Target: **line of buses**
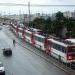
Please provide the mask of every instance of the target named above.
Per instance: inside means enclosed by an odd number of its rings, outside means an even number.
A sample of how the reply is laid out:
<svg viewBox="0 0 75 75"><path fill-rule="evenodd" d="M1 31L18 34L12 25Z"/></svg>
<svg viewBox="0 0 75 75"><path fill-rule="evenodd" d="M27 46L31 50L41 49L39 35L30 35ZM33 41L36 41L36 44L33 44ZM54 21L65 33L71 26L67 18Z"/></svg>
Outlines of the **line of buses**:
<svg viewBox="0 0 75 75"><path fill-rule="evenodd" d="M68 63L75 62L75 44L70 42L66 40L62 41L64 40L58 40L51 38L50 38L46 36L40 35L39 33L41 32L38 30L34 31L32 28L32 30L24 28L22 28L16 25L12 24L11 23L10 29L19 37L33 45L37 47L38 48L39 48L47 53L52 56L61 61L65 63Z"/></svg>

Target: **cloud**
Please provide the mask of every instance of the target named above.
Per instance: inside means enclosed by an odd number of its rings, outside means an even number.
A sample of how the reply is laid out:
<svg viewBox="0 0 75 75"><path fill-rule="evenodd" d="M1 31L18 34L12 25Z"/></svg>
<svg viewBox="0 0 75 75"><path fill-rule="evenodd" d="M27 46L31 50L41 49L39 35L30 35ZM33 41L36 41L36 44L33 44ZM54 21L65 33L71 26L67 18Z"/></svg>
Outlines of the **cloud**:
<svg viewBox="0 0 75 75"><path fill-rule="evenodd" d="M57 0L63 4L68 5L75 5L75 0Z"/></svg>
<svg viewBox="0 0 75 75"><path fill-rule="evenodd" d="M75 0L0 0L0 3L19 3L28 4L26 3L31 2L33 4L72 4L70 5L75 4Z"/></svg>

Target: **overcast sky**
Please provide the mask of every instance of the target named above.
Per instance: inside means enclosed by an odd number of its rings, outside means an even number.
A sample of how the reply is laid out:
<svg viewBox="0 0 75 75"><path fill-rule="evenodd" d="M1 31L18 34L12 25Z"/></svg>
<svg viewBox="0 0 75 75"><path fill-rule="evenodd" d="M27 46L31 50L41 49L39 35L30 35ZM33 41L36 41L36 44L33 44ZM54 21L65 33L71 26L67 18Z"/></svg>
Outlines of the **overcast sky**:
<svg viewBox="0 0 75 75"><path fill-rule="evenodd" d="M11 3L24 4L28 4L29 1L31 5L32 4L43 4L41 5L45 4L48 5L46 4L53 5L75 5L75 0L0 0L0 3ZM43 13L53 13L59 11L64 11L68 10L71 11L75 10L75 7L31 7L31 13L40 13L38 12ZM0 13L5 14L16 14L14 13L18 14L23 13L28 13L28 7L22 6L0 6Z"/></svg>

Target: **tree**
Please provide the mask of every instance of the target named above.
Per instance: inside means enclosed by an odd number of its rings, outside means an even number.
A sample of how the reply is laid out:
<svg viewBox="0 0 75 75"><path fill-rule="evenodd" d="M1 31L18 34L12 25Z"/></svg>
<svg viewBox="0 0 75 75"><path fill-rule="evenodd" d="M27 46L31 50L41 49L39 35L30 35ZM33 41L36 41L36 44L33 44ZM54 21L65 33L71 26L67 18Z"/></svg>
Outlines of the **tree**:
<svg viewBox="0 0 75 75"><path fill-rule="evenodd" d="M57 35L55 36L62 37L62 30L64 26L64 22L63 21L64 17L62 11L61 13L60 11L56 13L56 18L53 22L52 24L53 28L54 31L53 32Z"/></svg>
<svg viewBox="0 0 75 75"><path fill-rule="evenodd" d="M51 18L50 17L45 20L44 18L36 18L32 22L30 22L31 27L37 28L43 30L44 33L48 33L48 34L55 34L57 36L62 38L65 35L67 31L69 33L67 35L72 37L75 37L74 33L75 34L75 20L73 18L66 18L63 16L63 13L59 11L59 12L56 13L56 19L55 20L51 21ZM63 30L66 29L66 32ZM65 34L63 34L65 32ZM64 31L64 32L63 32Z"/></svg>
<svg viewBox="0 0 75 75"><path fill-rule="evenodd" d="M45 26L45 20L42 18L35 18L32 23L34 27L39 29L43 30Z"/></svg>
<svg viewBox="0 0 75 75"><path fill-rule="evenodd" d="M49 34L50 33L52 33L52 22L50 17L49 17L45 20L45 24L44 31Z"/></svg>
<svg viewBox="0 0 75 75"><path fill-rule="evenodd" d="M56 19L59 20L63 20L64 17L62 11L61 13L60 11L56 13Z"/></svg>
<svg viewBox="0 0 75 75"><path fill-rule="evenodd" d="M66 26L68 31L66 35L69 37L67 38L71 37L75 37L75 20L71 18L66 19L68 18L66 18L64 21L65 26Z"/></svg>

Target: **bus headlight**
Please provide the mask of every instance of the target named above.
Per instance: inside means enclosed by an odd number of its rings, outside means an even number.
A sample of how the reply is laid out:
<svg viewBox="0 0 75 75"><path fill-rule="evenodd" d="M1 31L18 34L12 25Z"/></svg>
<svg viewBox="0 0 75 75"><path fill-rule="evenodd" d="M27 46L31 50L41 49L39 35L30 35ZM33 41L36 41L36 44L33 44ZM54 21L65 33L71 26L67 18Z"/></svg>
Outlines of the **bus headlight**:
<svg viewBox="0 0 75 75"><path fill-rule="evenodd" d="M72 59L72 56L68 56L68 59Z"/></svg>

